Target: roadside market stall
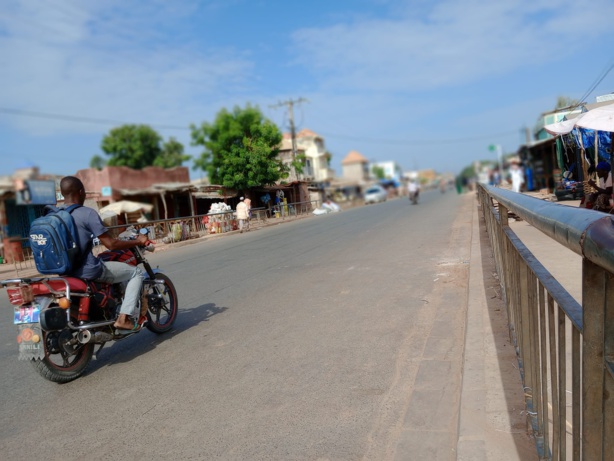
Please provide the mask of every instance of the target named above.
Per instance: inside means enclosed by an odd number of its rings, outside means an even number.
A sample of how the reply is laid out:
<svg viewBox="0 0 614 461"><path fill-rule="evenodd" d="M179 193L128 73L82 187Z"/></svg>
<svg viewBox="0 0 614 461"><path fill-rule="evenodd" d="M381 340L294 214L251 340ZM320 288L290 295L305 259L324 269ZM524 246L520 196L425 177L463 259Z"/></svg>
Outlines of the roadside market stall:
<svg viewBox="0 0 614 461"><path fill-rule="evenodd" d="M597 164L601 161L609 162L610 166L614 165L613 139L614 125L614 104L610 104L595 108L563 121L545 127L546 131L553 135L557 136L557 160L562 172L561 182L557 186L557 196L568 189L581 190L585 195L592 191L586 181L592 176Z"/></svg>

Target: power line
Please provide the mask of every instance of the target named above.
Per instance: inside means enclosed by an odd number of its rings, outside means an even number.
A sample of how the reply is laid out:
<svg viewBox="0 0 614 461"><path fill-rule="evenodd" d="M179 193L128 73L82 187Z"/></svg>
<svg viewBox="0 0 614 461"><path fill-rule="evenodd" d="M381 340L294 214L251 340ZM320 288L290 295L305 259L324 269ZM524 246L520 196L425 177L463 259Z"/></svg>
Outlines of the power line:
<svg viewBox="0 0 614 461"><path fill-rule="evenodd" d="M60 120L83 123L101 124L108 125L118 125L135 124L137 123L117 120L95 118L60 114L48 113L18 109L0 107L0 112L20 116L25 116L49 119ZM160 129L183 130L190 130L189 127L173 125L153 124L149 126Z"/></svg>
<svg viewBox="0 0 614 461"><path fill-rule="evenodd" d="M359 137L330 133L321 133L327 137L369 143L409 145L434 145L451 144L487 140L500 136L506 136L517 133L517 130L471 137L442 139L418 140L404 139L396 139L374 138ZM0 113L4 113L13 115L83 123L110 125L143 124L139 123L118 120L97 118L42 112L0 107ZM183 126L159 124L147 124L153 128L189 131L189 127ZM307 101L301 97L300 99L281 102L271 107L280 107L286 105L292 111L294 104ZM294 125L293 114L291 111L290 115L290 121L291 127Z"/></svg>
<svg viewBox="0 0 614 461"><path fill-rule="evenodd" d="M614 67L614 62L613 62L604 70L602 75L596 79L596 80L583 95L580 99L580 103L592 93L596 88L604 79Z"/></svg>
<svg viewBox="0 0 614 461"><path fill-rule="evenodd" d="M328 133L322 133L325 137L344 139L361 142L367 142L387 144L420 145L428 145L451 144L484 140L486 140L501 136L508 136L513 134L517 134L518 130L504 132L492 133L487 135L471 137L459 138L439 139L421 140L397 139L367 138L339 135Z"/></svg>

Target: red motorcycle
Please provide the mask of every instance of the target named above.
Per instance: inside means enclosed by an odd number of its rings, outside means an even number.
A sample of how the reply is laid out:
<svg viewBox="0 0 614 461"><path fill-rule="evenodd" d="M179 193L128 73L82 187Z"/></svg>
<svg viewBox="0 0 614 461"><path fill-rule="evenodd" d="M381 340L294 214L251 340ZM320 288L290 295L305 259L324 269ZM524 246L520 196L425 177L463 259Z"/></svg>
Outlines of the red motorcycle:
<svg viewBox="0 0 614 461"><path fill-rule="evenodd" d="M12 279L0 281L1 287L6 287L10 303L14 306L14 323L18 329L17 342L19 346L19 359L29 361L42 376L51 381L61 383L72 381L83 374L93 355L98 354L108 341L120 340L137 333L142 329L128 333L116 331L113 325L118 316L126 284L110 284L86 281L72 277L51 277ZM161 334L170 330L176 318L178 309L177 292L170 278L151 266L144 255L145 251L153 251L153 244L146 247L134 247L128 250L102 252L99 257L106 260L118 260L134 265L141 265L145 272L140 301L141 321L146 319L145 327L155 333ZM135 237L137 233L132 233L131 238Z"/></svg>

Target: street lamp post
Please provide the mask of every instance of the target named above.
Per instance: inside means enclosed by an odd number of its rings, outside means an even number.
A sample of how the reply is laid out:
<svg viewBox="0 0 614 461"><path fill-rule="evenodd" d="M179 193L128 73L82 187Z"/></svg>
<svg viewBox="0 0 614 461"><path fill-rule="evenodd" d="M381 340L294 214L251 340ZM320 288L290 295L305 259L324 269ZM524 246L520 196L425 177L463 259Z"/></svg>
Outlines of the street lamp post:
<svg viewBox="0 0 614 461"><path fill-rule="evenodd" d="M495 152L497 156L497 160L500 174L502 173L502 146L498 144L492 144L490 145L489 146L489 151L491 152Z"/></svg>

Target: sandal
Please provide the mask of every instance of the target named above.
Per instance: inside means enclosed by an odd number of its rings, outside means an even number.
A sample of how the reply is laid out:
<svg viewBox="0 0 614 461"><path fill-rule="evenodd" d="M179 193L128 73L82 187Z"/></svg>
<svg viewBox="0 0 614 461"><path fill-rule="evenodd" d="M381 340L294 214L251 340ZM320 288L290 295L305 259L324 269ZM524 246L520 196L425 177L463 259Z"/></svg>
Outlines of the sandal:
<svg viewBox="0 0 614 461"><path fill-rule="evenodd" d="M139 332L143 327L147 320L145 316L144 316L134 323L134 327L131 329L122 329L116 328L115 330L115 334L118 335L126 335ZM144 319L143 323L141 320Z"/></svg>

